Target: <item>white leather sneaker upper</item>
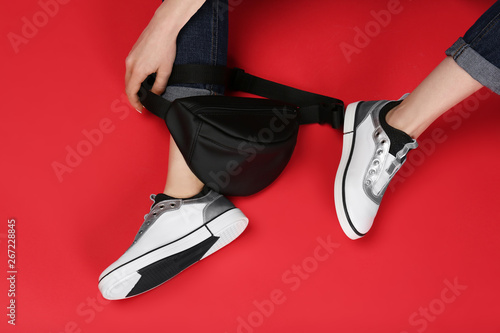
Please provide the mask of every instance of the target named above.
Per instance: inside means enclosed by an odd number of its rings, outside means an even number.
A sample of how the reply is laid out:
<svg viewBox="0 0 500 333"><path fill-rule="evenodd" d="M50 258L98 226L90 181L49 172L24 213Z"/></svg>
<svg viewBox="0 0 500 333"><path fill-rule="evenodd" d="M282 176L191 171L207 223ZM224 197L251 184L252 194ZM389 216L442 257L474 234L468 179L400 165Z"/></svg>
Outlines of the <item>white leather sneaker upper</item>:
<svg viewBox="0 0 500 333"><path fill-rule="evenodd" d="M122 265L162 246L164 246L181 238L201 227L210 219L222 209L226 209L235 207L226 198L215 192L212 191L203 198L182 200L180 199L173 199L160 202L153 206L149 213L145 215L145 220L135 238L134 242L124 254L101 274L99 279L101 279L110 272ZM152 198L154 201L154 194Z"/></svg>
<svg viewBox="0 0 500 333"><path fill-rule="evenodd" d="M394 155L390 153L391 145L391 139L382 126L379 119L380 112L390 101L379 101L377 102L359 102L349 106L346 114L347 128L345 128L343 154L336 180L336 204L337 214L344 230L349 237L354 239L362 236L370 230L377 212L384 193L390 181L403 164L409 150L418 147L415 139L407 143Z"/></svg>

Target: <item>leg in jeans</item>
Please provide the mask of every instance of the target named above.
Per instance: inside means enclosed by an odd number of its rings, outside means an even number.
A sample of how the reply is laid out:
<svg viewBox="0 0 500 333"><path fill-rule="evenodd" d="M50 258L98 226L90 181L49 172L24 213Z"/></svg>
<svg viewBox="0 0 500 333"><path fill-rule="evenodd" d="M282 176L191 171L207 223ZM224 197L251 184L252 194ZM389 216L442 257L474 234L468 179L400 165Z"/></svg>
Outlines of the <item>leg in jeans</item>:
<svg viewBox="0 0 500 333"><path fill-rule="evenodd" d="M485 85L496 93L500 95L500 1L497 1L490 9L483 14L473 26L446 51L447 57L400 105L389 112L387 119L389 124L406 132L416 138L436 119L452 107Z"/></svg>
<svg viewBox="0 0 500 333"><path fill-rule="evenodd" d="M484 13L465 35L446 51L447 57L425 78L413 92L402 101L383 101L359 102L349 105L346 112L343 151L335 182L335 205L338 218L342 228L348 237L355 239L362 237L368 232L373 223L384 193L390 181L405 161L408 151L417 147L416 140L432 122L452 107L485 85L496 93L500 95L500 1L497 1L488 11Z"/></svg>
<svg viewBox="0 0 500 333"><path fill-rule="evenodd" d="M199 64L226 65L228 36L228 21L227 0L208 0L182 29L179 34L177 41L177 51L175 64ZM188 198L200 192L204 184L191 172L173 139L170 138L169 158L167 179L164 191L166 195L177 198ZM215 85L186 84L184 85L168 86L163 97L171 101L177 98L199 95L224 94L224 87Z"/></svg>

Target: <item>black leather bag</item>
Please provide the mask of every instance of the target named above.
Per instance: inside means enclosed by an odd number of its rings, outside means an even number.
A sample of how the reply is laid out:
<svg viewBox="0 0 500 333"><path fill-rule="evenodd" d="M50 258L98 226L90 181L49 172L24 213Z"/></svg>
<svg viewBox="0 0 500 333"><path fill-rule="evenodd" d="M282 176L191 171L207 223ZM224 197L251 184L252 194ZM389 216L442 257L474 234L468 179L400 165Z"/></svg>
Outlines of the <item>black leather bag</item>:
<svg viewBox="0 0 500 333"><path fill-rule="evenodd" d="M164 120L173 138L193 173L205 184L217 192L227 195L246 196L258 192L274 181L281 173L291 158L296 142L300 124L327 123L336 129L342 126L344 106L343 102L334 98L310 93L282 85L250 75L239 69L228 70L224 67L197 65L181 65L174 68L168 83L197 83L218 84L225 83L229 90L242 91L274 99L268 99L222 96L196 96L178 99L171 103L150 91L154 81L154 76L149 77L142 85L139 97L146 108Z"/></svg>

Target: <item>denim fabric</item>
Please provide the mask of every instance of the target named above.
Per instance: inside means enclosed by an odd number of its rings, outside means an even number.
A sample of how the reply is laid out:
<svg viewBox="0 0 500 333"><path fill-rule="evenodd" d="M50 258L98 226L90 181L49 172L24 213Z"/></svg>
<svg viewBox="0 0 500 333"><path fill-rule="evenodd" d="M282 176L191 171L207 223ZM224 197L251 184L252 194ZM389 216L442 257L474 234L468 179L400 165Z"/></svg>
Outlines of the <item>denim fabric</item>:
<svg viewBox="0 0 500 333"><path fill-rule="evenodd" d="M453 57L457 64L469 73L476 80L496 93L500 95L500 1L496 1L469 29L464 36L458 39L445 53Z"/></svg>
<svg viewBox="0 0 500 333"><path fill-rule="evenodd" d="M177 45L176 58L174 64L199 64L226 65L227 59L228 37L228 0L206 0L202 7L197 11L179 33L177 40ZM224 86L203 84L179 84L174 86L169 86L163 95L163 97L169 100L196 95L213 94L224 94ZM181 87L191 88L189 89L178 89Z"/></svg>

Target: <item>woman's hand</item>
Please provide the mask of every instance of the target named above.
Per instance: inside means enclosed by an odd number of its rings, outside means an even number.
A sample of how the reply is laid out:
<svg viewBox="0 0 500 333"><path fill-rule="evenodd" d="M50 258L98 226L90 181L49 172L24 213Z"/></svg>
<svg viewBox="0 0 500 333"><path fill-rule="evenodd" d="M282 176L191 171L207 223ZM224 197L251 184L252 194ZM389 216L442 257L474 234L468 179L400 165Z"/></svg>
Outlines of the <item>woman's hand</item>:
<svg viewBox="0 0 500 333"><path fill-rule="evenodd" d="M148 25L142 33L130 52L126 59L125 89L129 100L133 107L140 112L143 107L137 95L141 84L147 76L153 73L157 73L155 82L151 91L157 94L161 94L165 90L172 68L175 59L176 51L176 39L178 34L181 29L201 6L205 0L167 0L157 9L153 17Z"/></svg>

